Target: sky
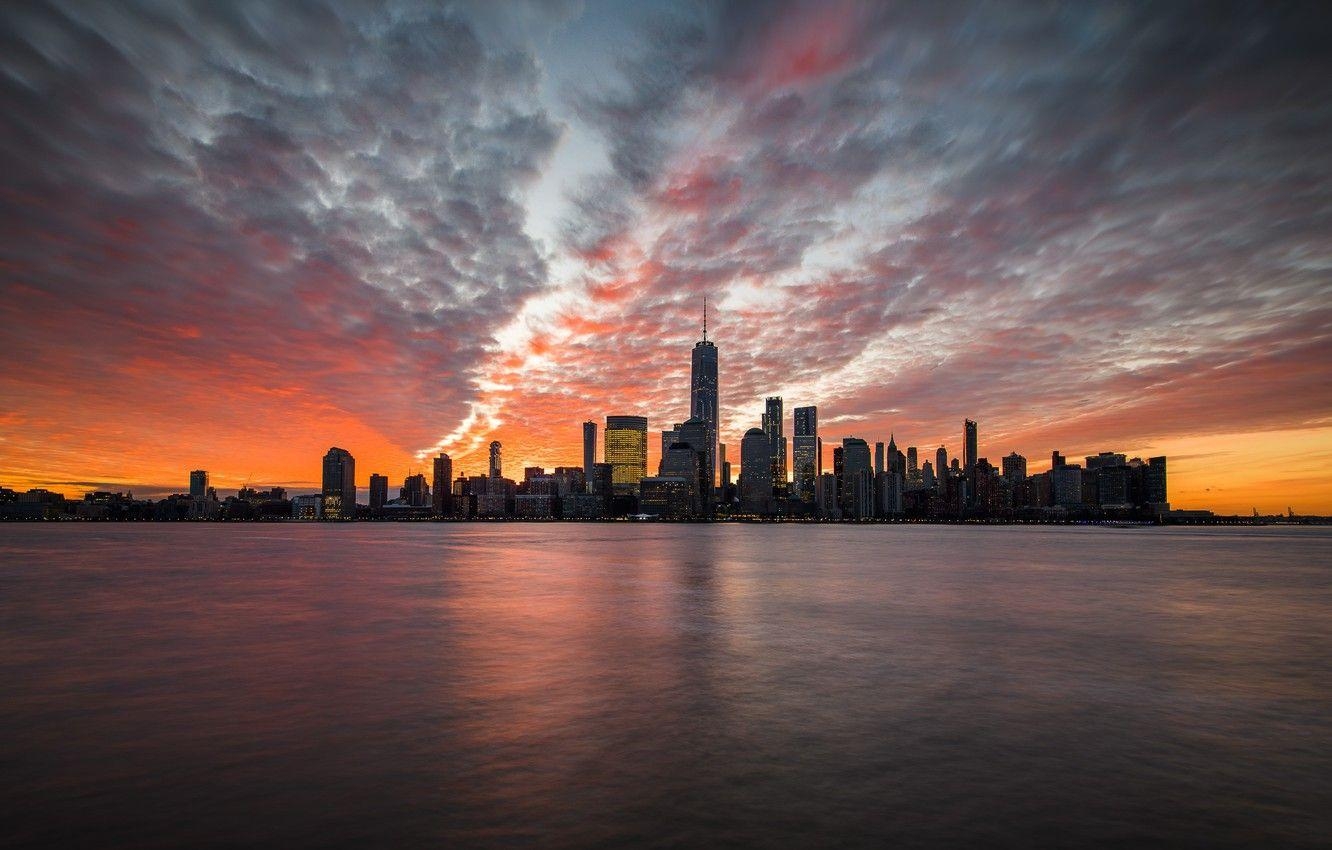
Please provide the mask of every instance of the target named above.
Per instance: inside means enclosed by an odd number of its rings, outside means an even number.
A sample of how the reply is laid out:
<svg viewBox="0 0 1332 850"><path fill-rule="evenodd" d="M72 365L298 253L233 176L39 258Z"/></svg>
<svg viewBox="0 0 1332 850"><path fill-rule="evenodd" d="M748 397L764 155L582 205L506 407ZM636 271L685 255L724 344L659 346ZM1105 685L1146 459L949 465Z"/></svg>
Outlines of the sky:
<svg viewBox="0 0 1332 850"><path fill-rule="evenodd" d="M647 415L653 468L661 430L688 417L689 360L707 295L709 337L719 346L722 440L735 447L773 394L793 407L817 404L826 457L843 436L959 452L964 417L978 420L982 457L1021 453L1040 472L1055 449L1074 459L1104 450L1168 456L1173 507L1332 513L1332 50L1332 17L1320 3L586 3L235 2L6 3L0 9L0 486L117 490L153 497L188 490L188 470L206 468L223 494L244 484L316 491L322 454L334 444L354 453L360 487L377 471L396 484L446 450L457 472L483 474L487 443L500 439L511 478L528 465L581 465L581 422L616 414Z"/></svg>

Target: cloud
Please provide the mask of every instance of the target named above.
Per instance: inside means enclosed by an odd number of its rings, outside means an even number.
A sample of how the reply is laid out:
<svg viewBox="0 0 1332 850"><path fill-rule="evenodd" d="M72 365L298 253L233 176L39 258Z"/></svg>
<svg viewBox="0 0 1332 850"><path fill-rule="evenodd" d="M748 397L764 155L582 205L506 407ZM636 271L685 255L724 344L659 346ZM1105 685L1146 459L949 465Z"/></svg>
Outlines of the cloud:
<svg viewBox="0 0 1332 850"><path fill-rule="evenodd" d="M313 3L287 8L250 4L90 7L83 4L27 5L6 10L0 34L0 101L14 126L0 141L6 176L0 220L4 232L3 339L6 349L60 368L20 370L4 378L3 393L12 404L65 406L71 396L137 397L136 410L168 428L187 416L232 429L297 412L291 403L334 408L365 421L390 423L382 432L404 454L462 421L495 330L546 281L546 257L526 234L522 192L543 169L563 130L538 102L539 69L521 44L486 44L464 15L428 5L379 7ZM312 418L312 445L337 438Z"/></svg>
<svg viewBox="0 0 1332 850"><path fill-rule="evenodd" d="M522 406L533 407L533 388L562 393L564 376L577 369L574 395L647 413L664 426L685 416L688 349L704 291L720 306L713 326L723 362L722 397L731 441L757 419L763 394L785 391L788 405L819 402L827 420L858 420L868 436L894 429L923 444L953 440L962 416L979 418L1011 448L1049 452L1044 440L1129 441L1155 435L1283 428L1324 422L1332 394L1325 367L1329 208L1329 62L1312 34L1327 28L1314 9L1225 6L1199 28L1195 9L1128 4L1090 8L849 4L732 5L667 16L614 84L573 97L578 117L605 136L612 165L575 196L563 248L584 265L569 287L586 293L553 322L533 324L555 335L539 362L522 362ZM614 360L588 363L609 346Z"/></svg>

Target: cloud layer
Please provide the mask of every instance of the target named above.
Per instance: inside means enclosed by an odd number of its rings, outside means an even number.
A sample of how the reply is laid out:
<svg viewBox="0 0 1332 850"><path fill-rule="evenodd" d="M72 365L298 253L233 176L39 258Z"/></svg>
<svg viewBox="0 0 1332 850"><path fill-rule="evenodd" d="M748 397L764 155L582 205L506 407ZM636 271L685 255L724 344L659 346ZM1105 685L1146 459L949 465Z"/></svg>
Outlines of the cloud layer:
<svg viewBox="0 0 1332 850"><path fill-rule="evenodd" d="M655 429L685 418L688 357L704 293L716 307L710 329L721 348L725 440L755 424L764 394L820 405L827 440L847 435L953 448L963 416L981 419L983 454L1144 448L1215 434L1301 429L1328 435L1332 405L1332 65L1327 57L1328 19L1317 7L1213 4L977 5L820 3L662 6L617 33L592 73L559 75L567 43L608 11L358 4L90 6L68 3L0 11L0 104L11 121L0 137L0 340L19 366L0 377L0 457L17 480L160 482L177 466L207 465L232 477L301 482L330 443L393 475L417 454L443 446L462 461L490 438L505 440L507 456L547 464L578 461L578 422L615 413L647 413ZM555 244L533 239L527 198L572 127L596 139L607 166L570 180Z"/></svg>

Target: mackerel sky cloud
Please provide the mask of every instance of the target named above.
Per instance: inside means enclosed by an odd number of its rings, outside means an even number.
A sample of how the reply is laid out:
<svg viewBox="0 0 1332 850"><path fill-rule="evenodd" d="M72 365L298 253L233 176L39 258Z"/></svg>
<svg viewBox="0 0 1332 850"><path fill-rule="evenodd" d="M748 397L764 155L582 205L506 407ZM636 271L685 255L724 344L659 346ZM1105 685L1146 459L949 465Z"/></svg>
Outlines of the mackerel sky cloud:
<svg viewBox="0 0 1332 850"><path fill-rule="evenodd" d="M579 464L579 422L612 414L646 414L654 431L686 418L689 353L707 294L710 336L720 345L724 442L757 423L764 395L819 405L825 442L849 435L955 451L964 416L980 420L982 456L1024 452L1039 470L1053 448L1074 456L1109 449L1171 456L1172 503L1193 508L1332 511L1332 24L1322 4L1222 3L937 4L822 3L689 4L68 3L10 3L0 10L0 337L10 365L0 375L0 484L78 491L99 486L150 495L183 490L189 468L208 468L219 488L278 483L309 490L330 444L353 451L362 485L371 470L397 480L431 451L448 450L463 471L480 472L485 442L502 439L509 464Z"/></svg>

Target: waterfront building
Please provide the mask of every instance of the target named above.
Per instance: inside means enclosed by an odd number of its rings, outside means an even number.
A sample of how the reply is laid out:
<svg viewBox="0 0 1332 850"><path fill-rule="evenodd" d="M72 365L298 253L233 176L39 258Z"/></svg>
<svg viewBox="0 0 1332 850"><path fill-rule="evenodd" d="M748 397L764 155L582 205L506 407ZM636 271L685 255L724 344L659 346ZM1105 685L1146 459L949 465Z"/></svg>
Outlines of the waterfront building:
<svg viewBox="0 0 1332 850"><path fill-rule="evenodd" d="M489 477L493 479L498 479L503 477L502 472L502 446L499 440L491 442L489 446Z"/></svg>
<svg viewBox="0 0 1332 850"><path fill-rule="evenodd" d="M902 514L904 509L904 480L901 471L890 469L875 476L878 502L881 514L885 516L896 516Z"/></svg>
<svg viewBox="0 0 1332 850"><path fill-rule="evenodd" d="M741 441L741 471L739 483L740 498L743 510L756 513L767 513L772 490L771 444L767 434L760 428L750 428Z"/></svg>
<svg viewBox="0 0 1332 850"><path fill-rule="evenodd" d="M696 515L694 494L696 477L668 476L643 477L640 482L639 513L679 519L690 518ZM684 447L690 456L696 457L696 453L690 448Z"/></svg>
<svg viewBox="0 0 1332 850"><path fill-rule="evenodd" d="M1146 504L1155 507L1161 506L1163 510L1169 510L1169 503L1167 489L1167 471L1166 456L1149 458L1147 466L1143 470L1142 474L1144 499Z"/></svg>
<svg viewBox="0 0 1332 850"><path fill-rule="evenodd" d="M978 456L977 422L966 418L964 422L964 463L963 472L966 477L968 487L967 496L967 505L975 504L975 468Z"/></svg>
<svg viewBox="0 0 1332 850"><path fill-rule="evenodd" d="M836 498L838 488L836 475L832 473L821 473L818 478L818 484L816 488L816 504L819 515L828 518L837 518L839 514ZM840 446L835 451L840 451Z"/></svg>
<svg viewBox="0 0 1332 850"><path fill-rule="evenodd" d="M707 339L707 305L705 296L704 303L702 340L696 343L692 352L690 390L690 417L703 421L707 428L707 437L704 455L702 459L702 474L710 491L716 484L718 470L717 451L719 420L718 352L716 345Z"/></svg>
<svg viewBox="0 0 1332 850"><path fill-rule="evenodd" d="M1050 470L1053 504L1067 508L1081 508L1083 504L1082 475L1082 468L1078 465L1064 463Z"/></svg>
<svg viewBox="0 0 1332 850"><path fill-rule="evenodd" d="M510 498L503 493L480 493L475 496L476 512L476 517L497 518L508 516L509 510Z"/></svg>
<svg viewBox="0 0 1332 850"><path fill-rule="evenodd" d="M209 479L207 470L194 470L190 472L190 485L189 492L191 500L200 501L208 499Z"/></svg>
<svg viewBox="0 0 1332 850"><path fill-rule="evenodd" d="M415 508L427 506L431 504L429 487L424 474L417 473L406 477L400 492L400 497L406 506Z"/></svg>
<svg viewBox="0 0 1332 850"><path fill-rule="evenodd" d="M593 477L593 468L596 461L597 423L593 421L585 421L582 426L583 442L583 465L585 485L589 493Z"/></svg>
<svg viewBox="0 0 1332 850"><path fill-rule="evenodd" d="M786 443L784 433L784 417L783 400L779 395L765 399L765 409L761 418L762 428L769 441L772 489L776 492L782 489L786 482Z"/></svg>
<svg viewBox="0 0 1332 850"><path fill-rule="evenodd" d="M291 498L291 515L293 519L308 520L318 520L324 517L325 496L316 494L300 495Z"/></svg>
<svg viewBox="0 0 1332 850"><path fill-rule="evenodd" d="M369 505L372 513L378 513L388 501L388 477L374 472L369 479Z"/></svg>
<svg viewBox="0 0 1332 850"><path fill-rule="evenodd" d="M452 511L452 494L450 488L453 477L453 468L450 456L445 453L440 453L432 462L432 507L436 515L449 515Z"/></svg>
<svg viewBox="0 0 1332 850"><path fill-rule="evenodd" d="M690 515L697 514L701 503L700 488L701 484L700 469L700 452L686 442L676 442L667 449L662 460L660 478L678 478L688 483L691 503ZM641 487L640 492L645 492Z"/></svg>
<svg viewBox="0 0 1332 850"><path fill-rule="evenodd" d="M838 499L843 518L861 519L873 516L874 496L872 487L874 475L869 445L865 440L854 437L843 438L842 454L841 492Z"/></svg>
<svg viewBox="0 0 1332 850"><path fill-rule="evenodd" d="M660 432L661 444L659 459L658 476L664 474L661 470L667 453L671 445L679 442L680 438L679 432L680 424L676 424L670 430L663 430Z"/></svg>
<svg viewBox="0 0 1332 850"><path fill-rule="evenodd" d="M639 483L647 471L647 435L648 421L646 417L618 415L606 417L603 454L605 461L612 466L612 483L615 490L620 492L637 493Z"/></svg>
<svg viewBox="0 0 1332 850"><path fill-rule="evenodd" d="M1027 459L1014 451L1001 460L1002 476L1014 484L1023 481L1027 478Z"/></svg>
<svg viewBox="0 0 1332 850"><path fill-rule="evenodd" d="M515 516L524 519L540 519L551 518L554 514L555 497L548 494L533 494L515 495Z"/></svg>
<svg viewBox="0 0 1332 850"><path fill-rule="evenodd" d="M793 466L792 475L795 496L807 503L814 503L817 497L818 481L822 474L821 459L821 441L818 434L817 406L806 406L794 408Z"/></svg>
<svg viewBox="0 0 1332 850"><path fill-rule="evenodd" d="M353 456L347 451L338 447L331 447L323 458L322 471L322 517L326 519L341 520L354 520L356 508L355 464Z"/></svg>
<svg viewBox="0 0 1332 850"><path fill-rule="evenodd" d="M696 417L692 417L677 427L679 442L688 446L696 452L698 464L695 487L698 511L704 515L710 515L712 511L714 483L708 480L704 466L710 431L707 423ZM674 473L664 472L668 475Z"/></svg>

